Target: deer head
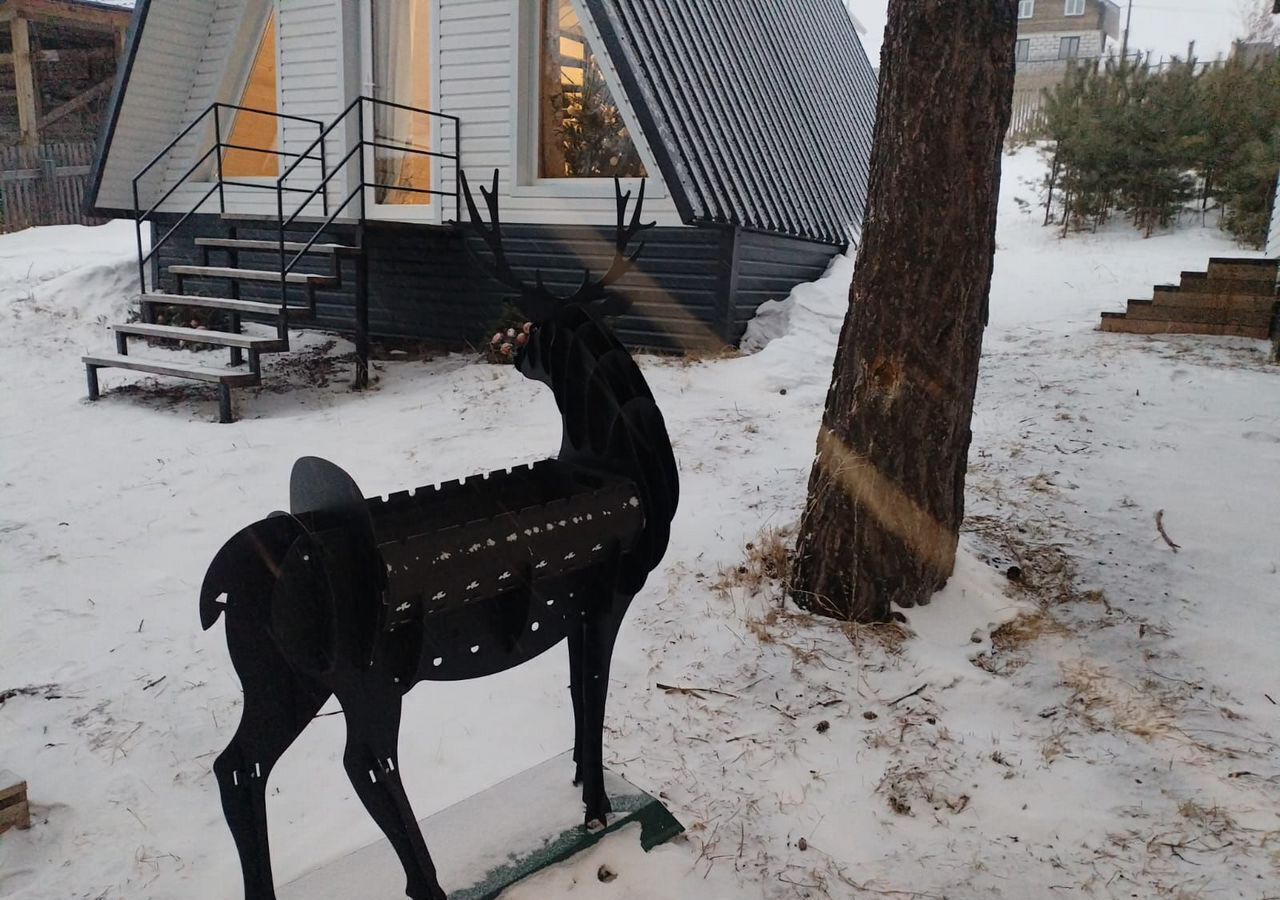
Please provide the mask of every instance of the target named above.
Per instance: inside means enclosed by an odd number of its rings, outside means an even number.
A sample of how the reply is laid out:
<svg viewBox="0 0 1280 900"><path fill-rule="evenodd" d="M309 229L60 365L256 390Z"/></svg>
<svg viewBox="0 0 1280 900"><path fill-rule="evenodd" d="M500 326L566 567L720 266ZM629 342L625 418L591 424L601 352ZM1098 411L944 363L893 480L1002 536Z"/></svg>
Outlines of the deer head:
<svg viewBox="0 0 1280 900"><path fill-rule="evenodd" d="M617 210L617 219L613 260L603 276L593 279L590 270L584 270L582 285L571 295L559 295L546 288L541 272L535 272L535 282L531 284L514 271L506 256L500 219L498 194L499 172L495 169L491 188L480 187L480 192L489 212L489 226L481 218L464 172L459 173L472 228L492 253L491 274L500 282L518 292L517 307L536 324L545 321L567 306L580 306L604 315L620 315L629 308L631 302L609 289L630 270L644 247L643 241L628 255L628 247L638 234L655 226L656 222L641 224L645 187L642 181L629 223L626 216L632 192L623 193L619 178L614 179Z"/></svg>

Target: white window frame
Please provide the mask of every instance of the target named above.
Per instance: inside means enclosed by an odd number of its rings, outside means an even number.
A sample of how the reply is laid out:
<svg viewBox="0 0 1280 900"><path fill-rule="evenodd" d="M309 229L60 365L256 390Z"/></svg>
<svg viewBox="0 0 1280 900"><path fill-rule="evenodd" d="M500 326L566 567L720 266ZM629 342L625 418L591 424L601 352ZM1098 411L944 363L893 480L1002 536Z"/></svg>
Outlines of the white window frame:
<svg viewBox="0 0 1280 900"><path fill-rule="evenodd" d="M1086 9L1086 0L1065 0L1064 11L1064 16L1070 17L1081 16L1085 15Z"/></svg>
<svg viewBox="0 0 1280 900"><path fill-rule="evenodd" d="M1058 55L1058 60L1062 61L1079 59L1081 50L1082 42L1080 36L1068 36L1060 38L1060 43ZM1064 55L1064 50L1068 41L1073 41L1074 54Z"/></svg>
<svg viewBox="0 0 1280 900"><path fill-rule="evenodd" d="M1017 39L1015 46L1015 62L1025 62L1029 61L1030 39L1027 38Z"/></svg>
<svg viewBox="0 0 1280 900"><path fill-rule="evenodd" d="M538 116L536 106L540 99L541 0L517 0L517 14L513 16L514 66L514 79L517 89L513 93L515 103L512 153L517 174L511 189L512 196L614 198L613 178L594 177L544 178L538 175ZM646 199L665 199L668 195L654 156L644 135L635 127L628 128L647 173ZM635 123L635 116L617 73L607 55L598 53L597 58L606 83L628 122ZM571 0L591 44L598 49L601 39L580 0ZM638 189L642 178L622 178L623 191Z"/></svg>
<svg viewBox="0 0 1280 900"><path fill-rule="evenodd" d="M1019 19L1030 19L1034 17L1035 7L1035 0L1019 0L1018 9L1018 15Z"/></svg>

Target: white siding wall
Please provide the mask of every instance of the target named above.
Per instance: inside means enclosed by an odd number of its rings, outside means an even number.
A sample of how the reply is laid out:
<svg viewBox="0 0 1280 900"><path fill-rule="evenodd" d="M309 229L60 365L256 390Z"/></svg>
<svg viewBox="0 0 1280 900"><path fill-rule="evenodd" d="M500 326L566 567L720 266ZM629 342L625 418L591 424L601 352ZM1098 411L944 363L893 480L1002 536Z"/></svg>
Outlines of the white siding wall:
<svg viewBox="0 0 1280 900"><path fill-rule="evenodd" d="M607 178L530 183L520 170L520 154L528 151L519 133L523 121L536 114L533 56L537 51L537 0L438 0L436 44L437 110L461 117L462 164L473 182L487 183L495 167L501 173L503 217L509 222L611 224L614 220L613 182ZM124 208L131 176L213 100L228 91L228 61L244 52L242 22L259 0L154 0L112 148L99 203ZM278 0L281 112L329 122L339 114L360 88L358 0ZM638 142L649 172L645 218L672 225L681 223L648 147L642 140L615 74L606 65L606 75ZM275 214L274 192L227 188L228 212ZM208 133L185 142L166 167L170 180L185 171L210 138ZM299 122L284 124L282 149L298 153L316 137L316 128ZM202 192L194 185L180 189L163 208L186 212ZM330 167L349 149L350 133L337 128L327 143ZM318 182L318 163L305 163L290 180L290 185L311 188ZM451 162L439 166L441 190L452 190L455 169ZM454 153L453 128L439 128L440 150ZM335 205L346 194L344 179L338 178L329 193ZM595 48L601 43L585 10L578 10ZM441 204L445 218L455 217L452 199ZM158 183L150 196L157 200L162 190Z"/></svg>
<svg viewBox="0 0 1280 900"><path fill-rule="evenodd" d="M132 209L131 184L133 178L188 123L184 118L193 77L191 61L200 57L208 34L215 6L205 0L153 0L119 113L112 142L104 165L102 182L96 204L102 208ZM165 171L164 163L158 165L144 186L143 205L160 197L158 189Z"/></svg>
<svg viewBox="0 0 1280 900"><path fill-rule="evenodd" d="M285 114L315 120L329 125L349 103L343 84L347 53L343 39L358 42L358 23L340 0L280 0L279 48L280 111ZM286 152L303 153L320 134L316 127L307 123L287 121L282 122L283 134L282 147ZM288 186L310 190L318 186L320 179L319 161L303 161L287 181ZM336 128L326 141L326 161L332 165L349 149L346 133ZM329 196L336 205L346 193L345 183L340 176L330 182ZM286 214L297 209L305 195L297 194L285 198ZM308 208L307 213L321 214L321 206L317 201Z"/></svg>

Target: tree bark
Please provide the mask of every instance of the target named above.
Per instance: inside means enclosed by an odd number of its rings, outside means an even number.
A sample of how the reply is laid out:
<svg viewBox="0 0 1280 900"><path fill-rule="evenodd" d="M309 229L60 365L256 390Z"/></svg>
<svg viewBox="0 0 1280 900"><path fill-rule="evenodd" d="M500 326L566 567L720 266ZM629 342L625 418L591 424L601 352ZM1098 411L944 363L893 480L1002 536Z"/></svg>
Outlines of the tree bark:
<svg viewBox="0 0 1280 900"><path fill-rule="evenodd" d="M1011 118L1017 0L890 0L867 211L847 315L842 331L799 534L791 591L801 605L819 613L857 621L884 621L893 604L909 607L927 602L952 574L964 507L964 486L974 398L992 274L1002 144Z"/></svg>

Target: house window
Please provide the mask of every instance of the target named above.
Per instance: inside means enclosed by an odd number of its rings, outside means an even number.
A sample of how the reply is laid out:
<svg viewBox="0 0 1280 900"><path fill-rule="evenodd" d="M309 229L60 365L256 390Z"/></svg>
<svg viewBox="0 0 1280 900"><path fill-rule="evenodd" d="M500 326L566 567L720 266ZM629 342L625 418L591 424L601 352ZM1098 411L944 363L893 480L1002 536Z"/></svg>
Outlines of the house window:
<svg viewBox="0 0 1280 900"><path fill-rule="evenodd" d="M431 109L431 0L371 0L374 97L396 106L378 103L373 112L374 135L377 142L374 151L375 203L408 206L424 206L432 203L431 157L421 151L432 151L432 118L423 111Z"/></svg>
<svg viewBox="0 0 1280 900"><path fill-rule="evenodd" d="M1019 0L1018 13L1020 19L1030 19L1034 17L1035 0Z"/></svg>
<svg viewBox="0 0 1280 900"><path fill-rule="evenodd" d="M1079 56L1080 41L1080 37L1065 37L1060 40L1059 60L1074 59Z"/></svg>
<svg viewBox="0 0 1280 900"><path fill-rule="evenodd" d="M1015 57L1017 62L1026 62L1029 58L1029 47L1030 43L1029 39L1021 39L1016 41Z"/></svg>
<svg viewBox="0 0 1280 900"><path fill-rule="evenodd" d="M278 150L278 123L275 116L241 110L235 112L229 129L224 125L224 142L230 147L222 152L222 172L224 177L274 177L280 175L279 157L270 151ZM244 87L237 102L241 107L273 113L278 111L277 61L276 54L276 20L273 12L268 19L248 73Z"/></svg>
<svg viewBox="0 0 1280 900"><path fill-rule="evenodd" d="M646 173L642 162L570 0L541 0L538 137L538 176L544 178L643 177Z"/></svg>
<svg viewBox="0 0 1280 900"><path fill-rule="evenodd" d="M1085 12L1085 0L1065 0L1064 16L1082 16Z"/></svg>

